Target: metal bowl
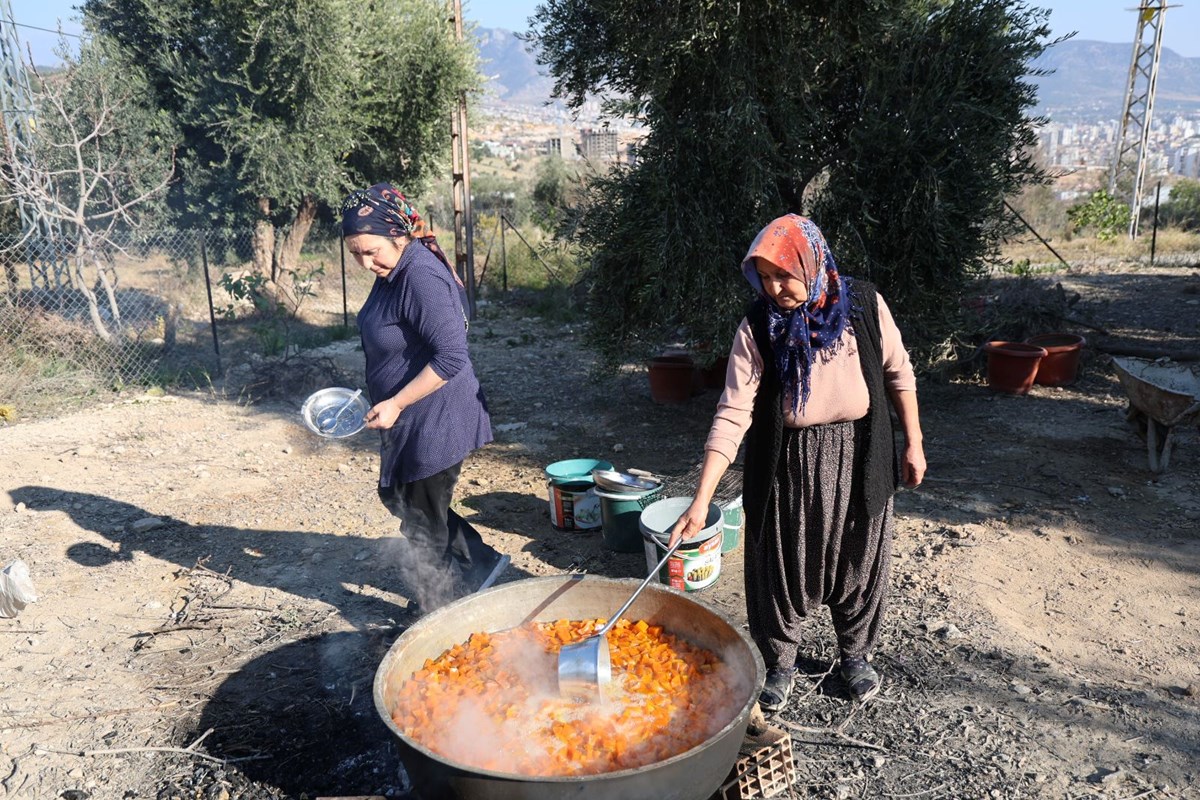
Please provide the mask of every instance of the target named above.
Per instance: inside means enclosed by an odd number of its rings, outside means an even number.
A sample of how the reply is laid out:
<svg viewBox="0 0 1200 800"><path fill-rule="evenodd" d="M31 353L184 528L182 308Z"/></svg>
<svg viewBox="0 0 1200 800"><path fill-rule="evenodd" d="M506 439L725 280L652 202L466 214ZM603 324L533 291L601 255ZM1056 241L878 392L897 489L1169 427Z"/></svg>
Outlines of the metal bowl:
<svg viewBox="0 0 1200 800"><path fill-rule="evenodd" d="M585 797L589 800L621 800L652 797L676 800L705 800L718 790L737 760L749 719L766 676L762 658L747 634L712 608L683 593L657 583L648 585L629 608L626 618L645 619L719 655L740 679L721 707L711 712L726 723L708 740L687 751L643 767L585 776L536 777L478 769L438 755L417 740L407 737L393 720L400 685L429 660L478 631L497 632L531 621L605 618L627 600L640 581L573 575L528 578L475 593L436 610L407 629L392 646L375 673L373 698L379 715L396 738L403 762L421 797L463 800L562 800Z"/></svg>
<svg viewBox="0 0 1200 800"><path fill-rule="evenodd" d="M662 484L657 481L642 478L629 474L611 470L595 469L591 473L596 485L605 490L616 493L639 493L659 488Z"/></svg>
<svg viewBox="0 0 1200 800"><path fill-rule="evenodd" d="M356 390L343 387L330 387L316 392L309 396L302 405L300 414L305 425L310 431L325 438L337 439L349 437L361 431L365 425L365 416L370 408L369 400L362 394L355 395ZM352 397L354 401L338 416L339 412Z"/></svg>

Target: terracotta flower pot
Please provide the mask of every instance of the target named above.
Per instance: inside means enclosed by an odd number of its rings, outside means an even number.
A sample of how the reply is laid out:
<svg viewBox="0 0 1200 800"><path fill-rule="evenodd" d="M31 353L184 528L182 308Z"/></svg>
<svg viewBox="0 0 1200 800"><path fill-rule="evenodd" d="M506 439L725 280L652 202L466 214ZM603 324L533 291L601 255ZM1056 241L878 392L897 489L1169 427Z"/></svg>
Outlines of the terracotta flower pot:
<svg viewBox="0 0 1200 800"><path fill-rule="evenodd" d="M1063 386L1072 383L1076 380L1083 346L1087 343L1083 336L1067 333L1052 333L1030 337L1025 340L1026 344L1042 347L1047 351L1047 355L1040 362L1035 380L1036 384L1050 386Z"/></svg>
<svg viewBox="0 0 1200 800"><path fill-rule="evenodd" d="M984 350L988 355L987 370L989 387L997 391L1022 395L1027 393L1033 384L1041 361L1048 353L1043 347L1022 343L998 341L985 343Z"/></svg>
<svg viewBox="0 0 1200 800"><path fill-rule="evenodd" d="M688 355L662 355L652 359L647 363L650 385L651 397L654 402L662 404L682 404L687 402L692 395L696 380L696 370L694 362Z"/></svg>
<svg viewBox="0 0 1200 800"><path fill-rule="evenodd" d="M726 373L729 359L728 356L719 356L709 367L698 370L703 388L710 389L723 389L725 385Z"/></svg>

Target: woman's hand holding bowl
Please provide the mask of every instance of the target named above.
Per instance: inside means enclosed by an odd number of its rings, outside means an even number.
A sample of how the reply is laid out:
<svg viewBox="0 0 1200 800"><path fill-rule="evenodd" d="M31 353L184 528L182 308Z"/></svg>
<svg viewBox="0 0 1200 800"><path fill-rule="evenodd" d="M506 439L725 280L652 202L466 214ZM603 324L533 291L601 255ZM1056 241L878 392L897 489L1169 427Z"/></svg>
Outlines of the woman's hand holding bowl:
<svg viewBox="0 0 1200 800"><path fill-rule="evenodd" d="M403 408L394 397L378 403L369 410L365 417L366 427L372 429L390 429L396 422Z"/></svg>

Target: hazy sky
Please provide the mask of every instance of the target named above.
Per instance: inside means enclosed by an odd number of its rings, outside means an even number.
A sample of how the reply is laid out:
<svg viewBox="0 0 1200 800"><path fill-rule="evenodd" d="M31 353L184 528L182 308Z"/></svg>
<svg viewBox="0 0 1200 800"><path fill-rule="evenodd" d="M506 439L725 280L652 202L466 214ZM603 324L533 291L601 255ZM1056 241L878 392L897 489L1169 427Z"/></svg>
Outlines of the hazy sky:
<svg viewBox="0 0 1200 800"><path fill-rule="evenodd" d="M1079 39L1129 43L1131 48L1136 26L1133 0L1033 0L1030 4L1051 9L1050 24L1055 36L1077 31ZM1164 47L1188 57L1200 57L1200 0L1183 0L1182 4L1169 3L1164 30ZM484 27L499 27L517 31L526 29L526 21L537 5L537 0L464 0L464 17ZM10 0L17 23L56 30L60 21L65 32L78 34L80 29L74 8L83 0ZM19 34L32 50L36 64L52 64L58 61L53 51L57 39L56 34L20 27Z"/></svg>

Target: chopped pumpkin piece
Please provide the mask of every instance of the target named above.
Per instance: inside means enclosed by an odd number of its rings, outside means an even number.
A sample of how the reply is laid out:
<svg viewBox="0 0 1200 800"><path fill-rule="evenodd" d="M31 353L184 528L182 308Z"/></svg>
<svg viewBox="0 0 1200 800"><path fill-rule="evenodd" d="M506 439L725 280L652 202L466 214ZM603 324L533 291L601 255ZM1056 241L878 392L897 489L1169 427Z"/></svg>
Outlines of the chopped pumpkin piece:
<svg viewBox="0 0 1200 800"><path fill-rule="evenodd" d="M435 659L430 659L398 688L392 719L403 733L443 757L472 767L540 777L584 775L641 767L670 757L705 742L736 714L735 675L714 655L645 621L619 620L607 634L614 676L606 701L591 703L557 695L557 657L562 645L586 638L605 624L605 619L573 620L560 619L495 633L476 632ZM506 755L505 767L496 766L498 752Z"/></svg>

